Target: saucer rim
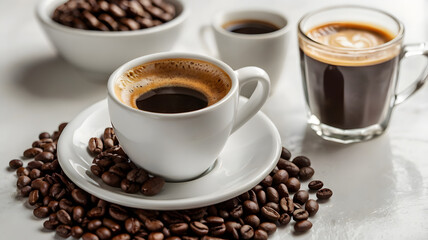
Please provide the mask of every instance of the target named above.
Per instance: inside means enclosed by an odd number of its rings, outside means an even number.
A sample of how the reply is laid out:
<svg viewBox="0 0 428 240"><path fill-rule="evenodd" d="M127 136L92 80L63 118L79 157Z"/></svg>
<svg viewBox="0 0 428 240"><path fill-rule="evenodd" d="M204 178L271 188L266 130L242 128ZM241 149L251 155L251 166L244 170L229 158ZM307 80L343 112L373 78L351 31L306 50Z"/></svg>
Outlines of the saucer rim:
<svg viewBox="0 0 428 240"><path fill-rule="evenodd" d="M75 153L68 147L70 143L70 139L63 136L73 136L74 133L88 117L96 111L108 106L106 98L89 106L82 111L71 121L67 125L58 141L57 151L59 164L64 172L70 180L82 189L91 194L106 201L122 205L129 207L140 208L155 210L175 210L188 209L206 206L218 203L237 196L251 189L261 181L275 168L277 161L280 157L282 148L280 135L276 127L273 123L263 112L259 111L254 117L260 117L262 121L270 131L273 140L276 144L272 146L274 158L270 159L269 164L253 178L246 181L237 189L235 188L224 194L217 194L218 191L208 194L202 196L178 199L158 199L136 198L124 195L96 185L89 184L87 179L79 174L77 172L69 160ZM246 97L240 97L240 100L247 101ZM236 131L242 131L241 128Z"/></svg>

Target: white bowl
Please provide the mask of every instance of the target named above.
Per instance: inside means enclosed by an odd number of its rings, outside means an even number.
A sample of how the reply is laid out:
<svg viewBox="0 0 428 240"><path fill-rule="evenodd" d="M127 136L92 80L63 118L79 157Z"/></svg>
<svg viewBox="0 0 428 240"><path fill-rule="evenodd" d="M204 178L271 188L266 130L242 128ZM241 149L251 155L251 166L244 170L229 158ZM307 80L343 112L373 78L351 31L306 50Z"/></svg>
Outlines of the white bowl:
<svg viewBox="0 0 428 240"><path fill-rule="evenodd" d="M113 72L116 68L134 58L153 53L167 51L172 48L178 36L189 11L182 0L165 0L176 7L177 16L173 20L151 28L132 31L114 32L107 32L88 30L75 29L58 23L52 20L52 15L57 6L65 2L65 0L41 0L37 6L36 12L38 20L52 43L63 58L70 63L83 70L96 73L109 74Z"/></svg>

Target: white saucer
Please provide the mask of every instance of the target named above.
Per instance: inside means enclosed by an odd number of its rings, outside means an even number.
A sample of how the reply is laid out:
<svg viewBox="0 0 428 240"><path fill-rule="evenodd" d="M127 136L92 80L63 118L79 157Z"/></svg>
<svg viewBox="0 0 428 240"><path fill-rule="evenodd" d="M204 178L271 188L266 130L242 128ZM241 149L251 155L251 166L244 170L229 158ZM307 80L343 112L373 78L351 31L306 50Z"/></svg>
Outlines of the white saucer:
<svg viewBox="0 0 428 240"><path fill-rule="evenodd" d="M108 112L107 101L103 100L86 109L70 122L64 130L58 142L58 160L65 174L79 187L92 194L107 201L130 207L161 210L170 210L194 208L218 203L236 196L250 189L261 181L275 166L281 151L281 140L277 129L267 116L260 112L230 137L223 151L210 171L197 179L185 182L167 182L160 193L150 197L139 194L131 194L125 193L119 188L111 187L103 183L101 179L91 173L90 168L93 158L87 151L87 144L90 137L101 136L106 127L111 126ZM246 98L241 98L240 102L245 102Z"/></svg>

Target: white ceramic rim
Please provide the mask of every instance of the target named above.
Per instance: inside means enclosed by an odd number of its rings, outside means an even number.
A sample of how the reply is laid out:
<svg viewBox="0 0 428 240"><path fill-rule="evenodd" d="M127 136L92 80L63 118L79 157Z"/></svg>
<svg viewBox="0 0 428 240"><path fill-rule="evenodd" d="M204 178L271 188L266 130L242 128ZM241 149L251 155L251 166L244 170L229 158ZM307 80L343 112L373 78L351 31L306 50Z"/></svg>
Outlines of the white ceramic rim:
<svg viewBox="0 0 428 240"><path fill-rule="evenodd" d="M165 52L161 53L157 53L143 56L132 60L124 64L112 73L107 84L109 97L124 109L139 114L159 118L179 118L197 116L212 111L219 106L230 99L238 90L238 80L236 74L232 68L223 62L215 58L200 54L179 52ZM207 107L198 110L180 113L160 113L145 111L133 108L125 104L118 99L115 93L114 88L116 80L125 72L142 64L163 59L192 59L205 61L210 63L225 71L231 80L231 88L227 94L217 102Z"/></svg>
<svg viewBox="0 0 428 240"><path fill-rule="evenodd" d="M36 7L36 15L38 20L45 25L53 29L67 33L72 34L84 36L114 37L141 36L163 31L174 27L182 23L186 19L190 12L184 0L167 0L174 3L182 6L182 12L172 20L154 27L144 29L128 31L99 31L78 29L62 25L52 20L51 16L53 12L47 10L46 8L57 2L59 3L66 2L66 0L40 0Z"/></svg>
<svg viewBox="0 0 428 240"><path fill-rule="evenodd" d="M263 9L247 8L249 9L232 10L228 10L219 12L213 17L212 22L212 27L218 32L226 36L244 39L266 39L275 38L284 34L289 31L290 23L287 17L283 14L277 11L272 10L268 9ZM249 15L248 19L251 19L251 14L256 12L267 15L274 15L278 17L283 19L286 23L286 25L275 31L269 33L259 34L243 34L230 32L224 29L222 26L225 22L220 21L224 15L239 13L244 13Z"/></svg>
<svg viewBox="0 0 428 240"><path fill-rule="evenodd" d="M221 194L214 194L201 196L192 198L167 200L135 198L130 197L106 190L97 186L90 184L83 178L79 174L75 174L73 164L67 159L72 153L69 144L70 139L65 139L64 136L73 136L75 129L79 128L89 115L104 106L107 107L107 101L104 99L90 106L77 115L67 126L64 130L58 142L58 160L61 167L65 174L78 186L84 190L104 200L114 203L130 207L161 210L174 210L196 208L210 205L218 203L237 196L257 185L265 177L271 172L276 165L281 153L281 138L277 129L271 120L263 113L260 111L254 116L261 118L273 139L276 144L272 148L273 157L270 159L266 159L266 164L265 169L261 168L257 176L245 181L237 188Z"/></svg>

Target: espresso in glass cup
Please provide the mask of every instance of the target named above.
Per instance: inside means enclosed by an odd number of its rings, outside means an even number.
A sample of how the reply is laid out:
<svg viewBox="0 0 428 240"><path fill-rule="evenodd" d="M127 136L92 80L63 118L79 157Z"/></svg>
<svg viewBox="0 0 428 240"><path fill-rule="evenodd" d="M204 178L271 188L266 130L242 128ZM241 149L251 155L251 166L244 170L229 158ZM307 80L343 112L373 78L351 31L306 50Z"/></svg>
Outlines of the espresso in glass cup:
<svg viewBox="0 0 428 240"><path fill-rule="evenodd" d="M387 127L390 119L393 107L402 102L420 88L427 78L427 70L410 86L401 93L396 94L397 80L400 60L406 57L416 55L427 55L427 44L402 45L404 34L404 28L402 23L390 14L374 9L355 6L338 6L317 11L306 15L298 22L298 34L301 70L305 96L308 112L308 123L315 132L325 139L343 143L359 142L370 139L383 133Z"/></svg>

